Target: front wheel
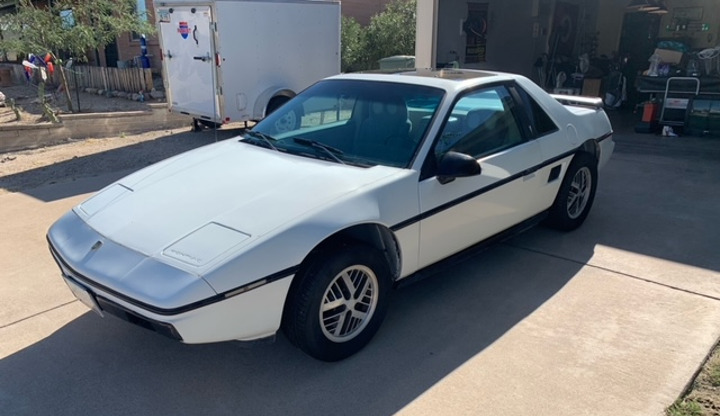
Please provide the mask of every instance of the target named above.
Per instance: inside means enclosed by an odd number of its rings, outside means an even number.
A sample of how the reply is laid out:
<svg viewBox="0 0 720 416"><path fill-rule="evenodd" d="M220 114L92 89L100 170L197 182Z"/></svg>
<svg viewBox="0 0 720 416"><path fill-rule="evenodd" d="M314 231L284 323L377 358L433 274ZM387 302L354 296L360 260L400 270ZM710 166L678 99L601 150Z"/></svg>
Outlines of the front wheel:
<svg viewBox="0 0 720 416"><path fill-rule="evenodd" d="M364 347L378 330L386 313L391 287L390 272L383 253L362 243L336 248L311 258L296 276L285 306L283 321L283 330L291 342L313 357L325 361L336 361L349 357Z"/></svg>
<svg viewBox="0 0 720 416"><path fill-rule="evenodd" d="M553 228L568 231L578 228L585 221L593 203L597 186L597 163L591 155L586 153L579 153L573 159L564 178L555 201L548 215L547 224Z"/></svg>

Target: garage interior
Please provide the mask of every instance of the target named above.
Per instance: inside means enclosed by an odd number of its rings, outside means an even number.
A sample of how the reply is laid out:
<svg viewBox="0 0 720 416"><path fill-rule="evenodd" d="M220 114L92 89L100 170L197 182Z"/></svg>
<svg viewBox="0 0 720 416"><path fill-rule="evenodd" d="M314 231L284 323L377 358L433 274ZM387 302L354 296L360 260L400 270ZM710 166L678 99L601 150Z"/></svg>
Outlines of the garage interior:
<svg viewBox="0 0 720 416"><path fill-rule="evenodd" d="M418 67L460 67L515 72L529 77L550 92L602 97L607 109L632 114L625 119L633 121L636 133L682 134L720 136L720 18L720 2L716 0L490 0L478 1L456 0L418 0L416 58Z"/></svg>

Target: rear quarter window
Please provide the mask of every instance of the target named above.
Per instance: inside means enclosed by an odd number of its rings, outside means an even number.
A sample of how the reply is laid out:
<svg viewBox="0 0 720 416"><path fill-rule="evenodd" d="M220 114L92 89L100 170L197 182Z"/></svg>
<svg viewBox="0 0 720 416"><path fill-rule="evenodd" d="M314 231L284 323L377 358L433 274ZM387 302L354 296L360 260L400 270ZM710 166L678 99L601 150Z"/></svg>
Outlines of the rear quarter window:
<svg viewBox="0 0 720 416"><path fill-rule="evenodd" d="M558 127L543 108L539 105L535 99L519 86L515 86L514 88L520 96L527 109L526 113L529 119L530 125L535 136L539 137L558 131Z"/></svg>
<svg viewBox="0 0 720 416"><path fill-rule="evenodd" d="M534 126L536 132L538 136L543 136L554 132L559 130L557 126L544 110L539 105L535 100L530 97L529 96L530 104Z"/></svg>

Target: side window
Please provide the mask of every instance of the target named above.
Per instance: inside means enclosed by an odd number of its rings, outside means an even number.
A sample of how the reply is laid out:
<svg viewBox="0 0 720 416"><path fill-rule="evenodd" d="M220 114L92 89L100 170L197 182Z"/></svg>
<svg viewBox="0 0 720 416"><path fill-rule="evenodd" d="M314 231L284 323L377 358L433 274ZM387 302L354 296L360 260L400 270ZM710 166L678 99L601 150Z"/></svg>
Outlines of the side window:
<svg viewBox="0 0 720 416"><path fill-rule="evenodd" d="M300 128L312 128L348 120L351 118L356 98L352 97L341 96L339 97L314 97L309 99L303 103L303 115L301 118Z"/></svg>
<svg viewBox="0 0 720 416"><path fill-rule="evenodd" d="M435 155L438 159L449 150L467 154L478 158L505 150L524 142L525 138L514 114L516 103L505 86L495 86L470 93L459 100L455 105L445 125L435 149Z"/></svg>

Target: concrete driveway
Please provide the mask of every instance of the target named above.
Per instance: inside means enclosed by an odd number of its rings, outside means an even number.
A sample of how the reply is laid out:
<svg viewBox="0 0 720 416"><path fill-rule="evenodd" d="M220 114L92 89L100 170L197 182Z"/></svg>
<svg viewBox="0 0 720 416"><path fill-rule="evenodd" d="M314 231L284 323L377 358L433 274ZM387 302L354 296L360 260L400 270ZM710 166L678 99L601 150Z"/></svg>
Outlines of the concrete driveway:
<svg viewBox="0 0 720 416"><path fill-rule="evenodd" d="M396 291L387 320L372 343L362 353L332 365L308 358L279 335L276 343L248 348L236 343L194 346L180 344L110 317L102 320L72 298L48 252L44 236L49 224L92 191L128 172L117 172L0 196L0 415L146 414L151 415L384 415L396 413L418 415L658 415L679 396L720 335L720 183L720 139L677 138L671 139L618 133L616 155L602 173L594 208L582 229L565 234L538 227L439 274Z"/></svg>

